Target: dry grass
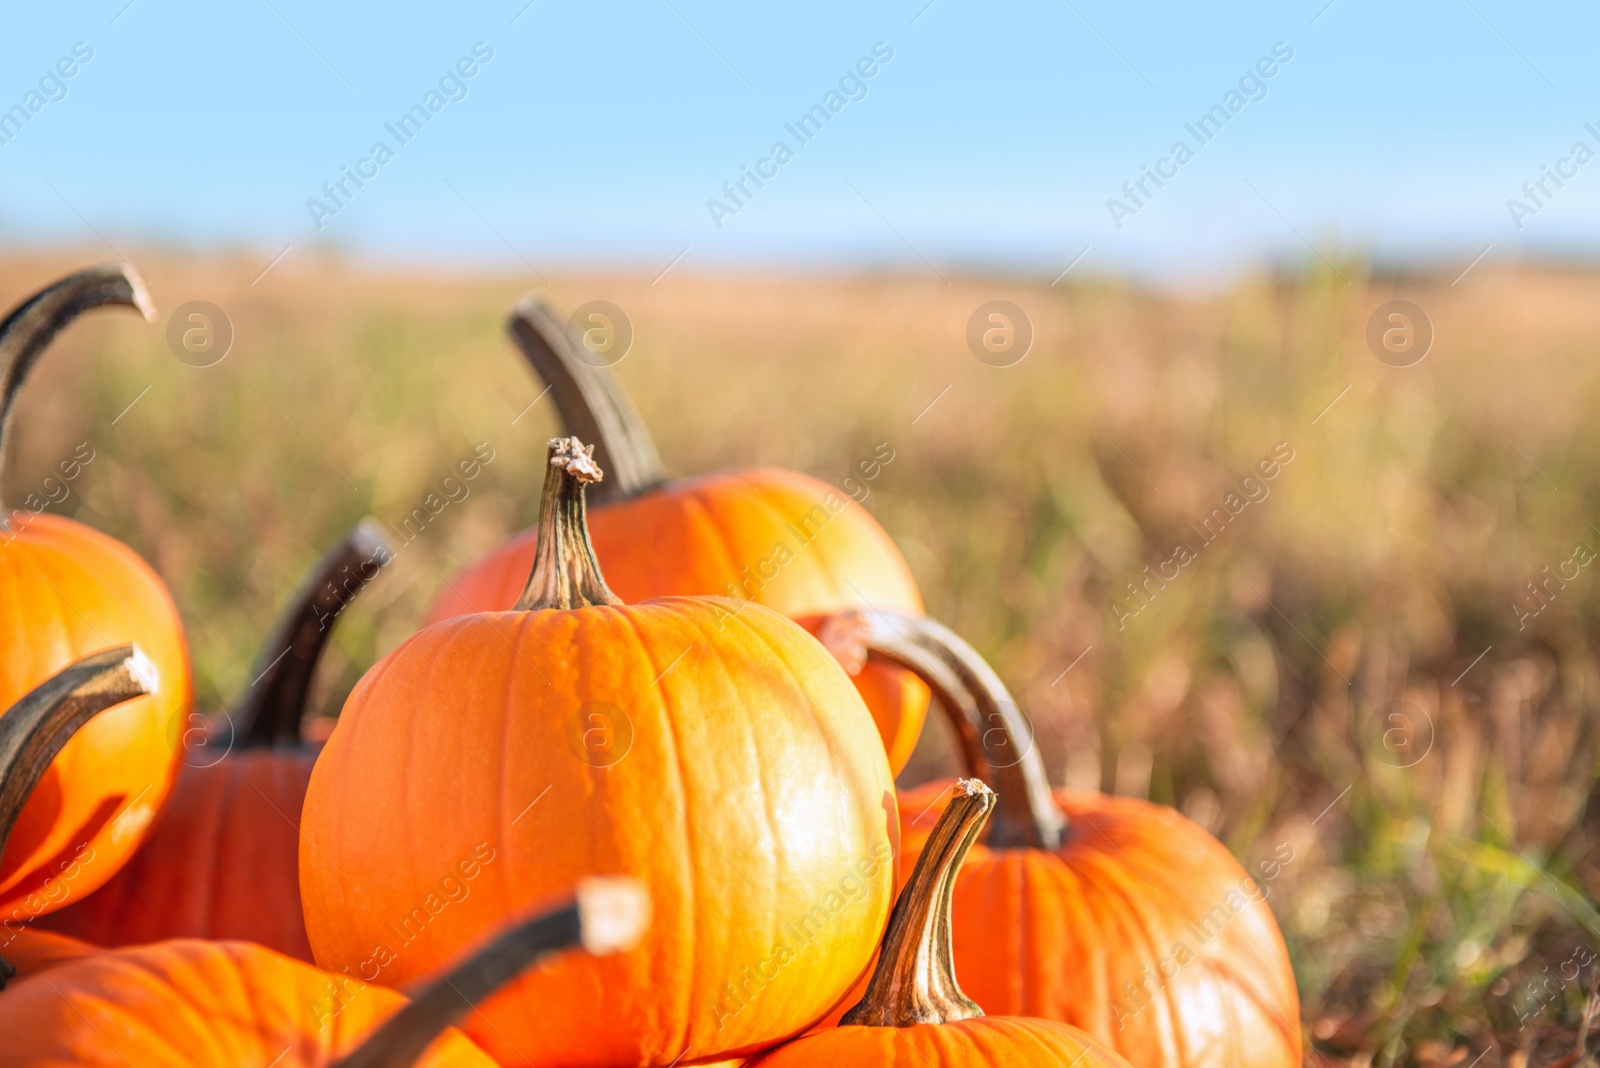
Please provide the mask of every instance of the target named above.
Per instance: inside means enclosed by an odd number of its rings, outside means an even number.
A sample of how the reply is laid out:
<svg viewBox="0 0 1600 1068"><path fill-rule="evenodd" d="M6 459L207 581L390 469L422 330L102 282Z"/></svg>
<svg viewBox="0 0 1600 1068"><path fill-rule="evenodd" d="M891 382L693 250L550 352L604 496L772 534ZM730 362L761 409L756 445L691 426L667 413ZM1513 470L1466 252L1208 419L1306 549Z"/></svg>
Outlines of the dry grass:
<svg viewBox="0 0 1600 1068"><path fill-rule="evenodd" d="M1599 551L1600 278L1576 271L1477 268L1467 279L1381 279L1343 270L1257 278L1216 297L1186 299L1093 282L1064 287L912 278L567 277L547 289L557 307L608 298L631 313L638 341L619 370L677 472L748 462L796 467L836 482L881 440L897 452L867 501L910 559L932 610L989 654L1032 715L1056 779L1174 803L1249 858L1294 850L1271 897L1292 947L1319 1059L1388 1064L1542 1064L1572 1058L1600 962L1600 863L1590 799L1595 787L1597 662L1593 568L1585 566L1522 631L1514 606L1582 544ZM7 487L16 501L85 439L99 454L61 507L135 545L168 579L190 625L200 695L214 706L240 691L271 613L321 547L366 513L398 520L481 440L497 454L467 501L447 509L343 620L324 687L329 711L367 663L409 633L447 571L532 519L540 446L555 428L547 400L511 424L539 390L502 338L502 317L528 280L389 277L307 257L287 260L253 288L254 259L140 259L162 310L199 298L224 306L239 332L232 355L201 371L169 356L160 330L108 315L75 327L26 390ZM1156 565L1282 441L1294 457L1246 508L1132 618L1126 584ZM1438 330L1431 355L1409 370L1383 366L1364 347L1366 317L1392 295L1421 304ZM1023 306L1038 330L1033 353L1009 370L979 364L962 341L973 308L999 296ZM0 298L7 302L82 260L67 257L0 262ZM944 770L949 747L932 729L906 777Z"/></svg>

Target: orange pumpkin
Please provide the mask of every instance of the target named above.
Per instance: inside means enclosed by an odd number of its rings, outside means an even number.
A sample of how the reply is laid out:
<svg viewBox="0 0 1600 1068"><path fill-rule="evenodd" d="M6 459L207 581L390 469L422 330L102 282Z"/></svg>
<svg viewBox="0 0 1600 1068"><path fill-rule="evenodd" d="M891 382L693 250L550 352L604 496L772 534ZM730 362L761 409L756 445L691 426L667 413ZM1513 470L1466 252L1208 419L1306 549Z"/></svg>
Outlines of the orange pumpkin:
<svg viewBox="0 0 1600 1068"><path fill-rule="evenodd" d="M189 665L180 619L164 583L132 550L107 536L71 520L41 513L44 502L30 496L22 510L0 507L0 602L7 606L0 638L0 707L10 706L28 691L85 654L121 643L136 642L160 672L161 692L129 701L90 722L58 755L17 820L0 863L0 922L25 922L88 894L107 880L131 856L169 789L178 755L177 736L190 701ZM144 285L128 266L116 265L81 272L55 283L19 306L0 325L0 470L3 466L17 391L55 334L82 312L108 305L124 305L153 314ZM64 897L45 897L40 889L63 864L72 864L73 878L62 883ZM76 474L87 443L61 469Z"/></svg>
<svg viewBox="0 0 1600 1068"><path fill-rule="evenodd" d="M59 965L84 958L102 952L101 948L82 941L31 926L19 927L0 925L0 990L9 982L19 977L26 977Z"/></svg>
<svg viewBox="0 0 1600 1068"><path fill-rule="evenodd" d="M110 881L85 899L38 920L40 926L102 946L123 946L181 937L246 940L308 962L312 959L300 906L298 872L300 813L318 746L302 741L301 724L313 674L337 616L391 556L375 522L366 520L321 558L290 603L252 672L253 683L237 710L206 730L205 744L189 749L169 800L156 818L142 847Z"/></svg>
<svg viewBox="0 0 1600 1068"><path fill-rule="evenodd" d="M58 753L82 727L105 709L154 691L158 682L148 661L130 645L88 657L72 665L28 693L0 717L0 850L4 847L21 812ZM17 975L25 976L95 952L93 946L17 924L0 921L0 988ZM59 898L77 874L70 859L40 887L45 899Z"/></svg>
<svg viewBox="0 0 1600 1068"><path fill-rule="evenodd" d="M550 390L568 431L596 445L596 460L609 476L596 493L591 523L594 549L611 587L627 604L663 596L726 595L768 606L813 629L824 617L850 608L875 606L913 615L922 613L921 597L902 555L868 511L847 494L804 474L768 468L735 469L669 482L645 425L609 371L599 367L544 304L529 296L515 308L509 324L512 336ZM429 613L430 624L459 614L509 609L521 594L536 553L537 531L529 529L449 580ZM925 717L929 695L913 675L888 666L873 665L854 679L872 714L895 773L908 761ZM883 456L864 463L876 470Z"/></svg>
<svg viewBox="0 0 1600 1068"><path fill-rule="evenodd" d="M995 794L977 779L958 782L897 901L865 997L845 1014L839 1027L815 1032L750 1062L747 1068L894 1068L1130 1068L1120 1054L1078 1029L1048 1020L985 1015L983 1009L962 992L951 950L951 900L957 872L995 803Z"/></svg>
<svg viewBox="0 0 1600 1068"><path fill-rule="evenodd" d="M592 457L571 438L551 441L536 565L515 610L447 619L414 635L372 668L353 691L311 777L302 820L301 887L308 932L318 963L396 984L426 973L525 905L589 872L646 872L658 922L639 950L603 961L566 960L514 984L466 1021L464 1028L504 1064L667 1065L743 1055L797 1033L822 1016L864 971L891 904L898 827L890 772L870 716L841 668L811 636L774 611L723 599L665 598L627 607L608 590L587 539L583 486L601 477Z"/></svg>
<svg viewBox="0 0 1600 1068"><path fill-rule="evenodd" d="M1080 791L1051 791L1026 721L997 675L969 644L932 619L859 615L829 627L836 647L915 669L950 713L970 773L995 782L1000 798L996 819L961 871L953 899L955 961L967 989L988 1011L1063 1021L1094 1035L1137 1064L1183 1065L1187 1068L1296 1068L1301 1061L1298 993L1281 933L1264 899L1266 894L1219 841L1172 809L1138 800ZM926 829L949 799L948 784L932 783L901 794L903 856L915 857L929 839Z"/></svg>
<svg viewBox="0 0 1600 1068"><path fill-rule="evenodd" d="M644 918L636 886L579 886L576 899L519 924L408 1000L399 993L315 968L250 943L182 939L99 953L17 983L0 995L0 1034L6 1035L0 1057L9 1068L49 1068L68 1064L90 1068L185 1068L195 1064L248 1068L493 1068L495 1062L449 1025L477 1000L531 963L579 946L592 953L611 953L628 944Z"/></svg>

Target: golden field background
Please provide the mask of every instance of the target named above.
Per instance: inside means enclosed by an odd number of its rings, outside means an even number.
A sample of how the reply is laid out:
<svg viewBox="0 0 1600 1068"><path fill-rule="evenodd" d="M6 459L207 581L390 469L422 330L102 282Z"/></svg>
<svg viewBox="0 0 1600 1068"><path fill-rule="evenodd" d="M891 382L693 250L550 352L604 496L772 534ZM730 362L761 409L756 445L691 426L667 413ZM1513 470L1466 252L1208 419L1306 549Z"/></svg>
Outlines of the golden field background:
<svg viewBox="0 0 1600 1068"><path fill-rule="evenodd" d="M328 715L367 665L411 632L447 573L535 519L544 441L557 429L549 397L512 422L541 391L503 334L506 311L532 287L564 313L586 300L609 299L631 315L637 340L617 371L653 430L669 470L684 475L732 463L795 467L837 484L882 441L895 450L865 503L903 548L933 613L988 655L1033 719L1054 780L1174 803L1249 860L1294 853L1269 889L1300 978L1316 1059L1404 1063L1542 1063L1573 1053L1600 946L1595 815L1597 665L1593 568L1585 566L1522 631L1514 605L1581 545L1600 551L1600 275L1577 269L1481 264L1466 276L1377 277L1357 263L1249 278L1216 295L1173 295L1088 279L1062 283L900 276L637 276L481 277L389 273L297 251L258 281L258 257L134 256L164 317L157 325L106 312L71 327L23 391L5 487L15 506L84 440L97 452L58 509L125 539L171 586L189 627L199 698L213 709L242 693L274 613L324 547L366 514L397 524L481 441L496 455L463 502L448 506L343 616L319 687ZM1155 564L1282 442L1294 460L1133 619L1111 607ZM165 314L195 298L224 307L237 330L232 353L214 368L187 367L166 349ZM1437 329L1431 354L1407 370L1380 364L1363 341L1371 311L1395 296L1421 305ZM980 364L963 340L972 310L997 297L1022 306L1037 331L1031 354L1010 369ZM8 306L65 271L108 257L89 252L0 258L0 300ZM953 769L942 726L931 727L904 782Z"/></svg>

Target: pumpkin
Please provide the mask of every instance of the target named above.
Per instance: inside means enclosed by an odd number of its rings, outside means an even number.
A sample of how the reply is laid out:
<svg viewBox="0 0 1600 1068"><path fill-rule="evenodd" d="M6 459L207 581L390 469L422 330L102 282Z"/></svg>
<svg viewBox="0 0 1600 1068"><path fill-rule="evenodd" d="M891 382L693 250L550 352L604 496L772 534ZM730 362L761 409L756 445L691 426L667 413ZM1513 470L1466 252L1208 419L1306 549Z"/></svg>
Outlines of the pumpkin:
<svg viewBox="0 0 1600 1068"><path fill-rule="evenodd" d="M862 614L829 626L836 647L917 670L951 716L969 773L993 782L1000 792L996 818L960 873L953 895L954 956L965 986L988 1011L1063 1021L1098 1037L1136 1064L1184 1065L1188 1068L1297 1068L1301 1061L1298 995L1284 941L1265 899L1266 893L1219 841L1169 807L1087 791L1051 790L1026 721L998 676L974 649L949 629L929 619ZM930 839L925 829L949 798L948 784L933 783L905 792L900 799L904 856L914 858Z"/></svg>
<svg viewBox="0 0 1600 1068"><path fill-rule="evenodd" d="M313 673L338 615L391 556L376 522L367 519L325 554L290 601L251 674L253 681L237 710L194 732L209 734L204 744L190 748L172 791L137 854L101 888L83 900L38 920L40 926L103 946L121 946L181 937L247 940L308 962L312 959L300 906L298 872L300 812L318 747L301 740L301 726Z"/></svg>
<svg viewBox="0 0 1600 1068"><path fill-rule="evenodd" d="M987 1015L960 987L951 949L951 901L957 872L995 803L995 794L979 780L958 782L894 907L877 963L862 1000L846 1013L838 1028L814 1032L749 1063L748 1068L814 1068L915 1066L927 1068L1127 1068L1129 1063L1106 1045L1080 1030L1054 1021Z"/></svg>
<svg viewBox="0 0 1600 1068"><path fill-rule="evenodd" d="M876 606L914 615L922 612L920 595L902 555L868 511L849 495L804 474L769 468L735 469L669 482L644 423L609 371L593 365L562 323L539 301L529 296L516 307L510 321L511 334L553 396L567 430L596 445L596 460L609 476L593 500L593 547L612 589L627 603L674 595L728 595L770 607L813 629L827 616L854 607ZM509 609L521 594L536 553L537 530L528 530L449 580L429 612L429 623L465 613ZM927 708L928 694L914 676L887 665L872 665L854 680L876 722L892 768L897 774L912 754ZM876 470L881 457L864 463Z"/></svg>
<svg viewBox="0 0 1600 1068"><path fill-rule="evenodd" d="M521 923L418 992L414 999L344 974L328 973L251 943L182 939L102 952L14 984L0 996L0 1034L5 1034L4 1064L20 1068L66 1065L107 1068L220 1065L230 1068L408 1068L493 1068L494 1062L449 1024L481 997L530 964L578 946L591 953L612 953L629 944L646 917L638 890L628 879L580 885L575 898Z"/></svg>
<svg viewBox="0 0 1600 1068"><path fill-rule="evenodd" d="M152 665L130 645L84 658L35 688L0 716L0 851L4 848L20 815L54 759L77 731L106 709L154 691L158 684ZM94 952L93 946L0 919L0 988L17 975L27 975ZM69 857L48 875L38 891L42 902L61 898L78 873L79 859Z"/></svg>
<svg viewBox="0 0 1600 1068"><path fill-rule="evenodd" d="M188 659L180 619L164 583L132 550L103 534L71 520L39 512L45 503L30 496L21 510L0 506L0 602L6 606L0 646L0 707L6 707L75 660L106 647L135 641L159 670L161 692L132 700L94 719L61 750L16 821L0 863L0 921L23 922L85 896L106 881L132 855L170 786L178 756L177 735L190 700ZM0 326L0 467L3 471L17 392L53 336L80 314L102 306L123 305L154 314L142 282L129 266L115 265L79 272L45 288L11 312ZM65 896L46 899L38 891L65 862L75 862L73 879L61 882ZM85 458L81 452L60 465L63 475Z"/></svg>
<svg viewBox="0 0 1600 1068"><path fill-rule="evenodd" d="M61 964L81 959L102 951L98 946L32 926L20 927L0 925L0 990L8 982L20 976L25 977Z"/></svg>
<svg viewBox="0 0 1600 1068"><path fill-rule="evenodd" d="M403 983L428 972L526 904L592 872L633 871L647 880L658 921L637 951L603 960L569 959L511 985L465 1022L464 1029L504 1064L664 1066L745 1055L799 1032L824 1014L865 970L891 904L898 831L891 775L870 715L838 663L806 632L773 610L717 598L666 598L624 606L606 585L586 534L584 488L602 473L576 438L551 441L536 564L513 611L459 616L422 629L373 666L353 690L311 776L302 819L301 889L308 934L318 963Z"/></svg>

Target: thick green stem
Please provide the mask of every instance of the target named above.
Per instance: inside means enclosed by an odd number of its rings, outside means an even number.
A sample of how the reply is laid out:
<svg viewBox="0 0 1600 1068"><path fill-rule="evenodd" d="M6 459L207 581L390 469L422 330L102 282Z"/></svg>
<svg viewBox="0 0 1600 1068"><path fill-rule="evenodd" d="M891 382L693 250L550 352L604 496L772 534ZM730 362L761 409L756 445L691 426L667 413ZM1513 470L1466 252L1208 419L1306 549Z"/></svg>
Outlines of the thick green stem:
<svg viewBox="0 0 1600 1068"><path fill-rule="evenodd" d="M253 683L231 718L235 743L244 747L300 744L302 723L314 672L333 630L335 620L393 556L376 520L364 519L316 563L286 607L252 670Z"/></svg>
<svg viewBox="0 0 1600 1068"><path fill-rule="evenodd" d="M642 884L630 878L591 878L579 884L571 900L534 916L499 935L442 976L423 987L404 1008L389 1018L352 1053L338 1061L332 1068L410 1068L443 1031L476 1005L532 966L554 954L579 948L591 955L601 956L624 951L636 944L649 924L650 901Z"/></svg>
<svg viewBox="0 0 1600 1068"><path fill-rule="evenodd" d="M920 1024L941 1024L985 1015L961 990L954 972L951 926L951 908L955 884L962 862L979 835L995 803L995 793L977 779L963 779L953 788L954 796L933 829L911 875L894 906L880 949L879 959L863 999L840 1019L840 1025L908 1027Z"/></svg>
<svg viewBox="0 0 1600 1068"><path fill-rule="evenodd" d="M17 306L0 325L0 475L5 471L14 403L22 385L38 359L57 334L81 314L100 307L121 305L134 308L151 321L156 313L143 281L129 264L110 264L81 271L56 281ZM6 529L9 519L7 508L0 502L0 530Z"/></svg>
<svg viewBox="0 0 1600 1068"><path fill-rule="evenodd" d="M548 444L548 467L542 496L535 563L525 590L513 608L521 612L548 608L571 609L623 603L607 587L593 552L586 521L585 487L606 477L593 458L593 446L586 447L575 437L552 439Z"/></svg>
<svg viewBox="0 0 1600 1068"><path fill-rule="evenodd" d="M971 645L945 626L931 619L871 609L843 613L825 622L821 637L843 662L864 657L883 661L912 671L930 688L955 730L969 775L983 780L999 794L1000 800L985 841L988 846L1055 849L1062 840L1067 821L1052 797L1043 761L1036 747L1028 721L995 671Z"/></svg>
<svg viewBox="0 0 1600 1068"><path fill-rule="evenodd" d="M594 490L594 503L629 497L656 487L667 480L656 447L639 414L609 369L592 364L562 318L531 293L514 307L508 323L509 332L538 377L548 385L566 433L594 444L596 463L609 474L606 482Z"/></svg>

